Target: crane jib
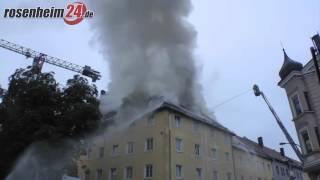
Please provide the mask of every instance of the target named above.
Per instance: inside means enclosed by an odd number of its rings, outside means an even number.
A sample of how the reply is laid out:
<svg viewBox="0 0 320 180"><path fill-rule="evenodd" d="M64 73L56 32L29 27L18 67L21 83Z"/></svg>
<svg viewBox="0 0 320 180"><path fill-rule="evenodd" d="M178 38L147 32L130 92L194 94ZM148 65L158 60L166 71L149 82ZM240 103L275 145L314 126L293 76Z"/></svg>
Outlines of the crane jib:
<svg viewBox="0 0 320 180"><path fill-rule="evenodd" d="M97 71L93 69L89 66L85 66L83 67L73 63L57 58L41 53L17 44L7 41L3 39L0 39L0 47L23 55L27 57L28 58L34 58L34 62L36 60L38 61L39 59L44 62L47 63L75 72L91 78L93 82L100 79L101 77L100 72Z"/></svg>

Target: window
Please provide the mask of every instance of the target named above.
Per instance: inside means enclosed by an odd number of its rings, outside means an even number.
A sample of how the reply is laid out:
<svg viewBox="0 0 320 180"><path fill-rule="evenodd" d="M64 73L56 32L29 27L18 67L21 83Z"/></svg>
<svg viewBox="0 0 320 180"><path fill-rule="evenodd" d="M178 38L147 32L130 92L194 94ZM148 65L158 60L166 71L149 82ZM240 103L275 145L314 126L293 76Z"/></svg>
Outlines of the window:
<svg viewBox="0 0 320 180"><path fill-rule="evenodd" d="M118 144L114 144L112 147L112 154L113 156L117 155L119 146Z"/></svg>
<svg viewBox="0 0 320 180"><path fill-rule="evenodd" d="M284 176L285 175L284 170L284 168L282 167L280 168L281 172L281 175Z"/></svg>
<svg viewBox="0 0 320 180"><path fill-rule="evenodd" d="M278 165L277 167L276 165L276 171L278 175L280 174L279 169Z"/></svg>
<svg viewBox="0 0 320 180"><path fill-rule="evenodd" d="M286 175L289 176L289 170L290 169L286 168Z"/></svg>
<svg viewBox="0 0 320 180"><path fill-rule="evenodd" d="M153 176L153 166L150 164L149 164L145 165L145 167L144 174L145 178L152 178Z"/></svg>
<svg viewBox="0 0 320 180"><path fill-rule="evenodd" d="M297 94L291 97L291 99L293 108L296 116L302 113L302 110L298 95Z"/></svg>
<svg viewBox="0 0 320 180"><path fill-rule="evenodd" d="M312 110L310 101L308 92L304 92L305 99L308 107L308 110Z"/></svg>
<svg viewBox="0 0 320 180"><path fill-rule="evenodd" d="M213 180L218 180L218 172L217 171L213 171Z"/></svg>
<svg viewBox="0 0 320 180"><path fill-rule="evenodd" d="M127 145L127 154L129 154L133 153L133 142L128 142Z"/></svg>
<svg viewBox="0 0 320 180"><path fill-rule="evenodd" d="M211 152L212 159L216 160L217 158L217 151L214 147L213 149L212 147Z"/></svg>
<svg viewBox="0 0 320 180"><path fill-rule="evenodd" d="M88 170L89 171L85 171L85 175L84 180L89 180L90 178L90 171Z"/></svg>
<svg viewBox="0 0 320 180"><path fill-rule="evenodd" d="M200 156L200 145L199 144L195 144L195 147L194 152L196 156Z"/></svg>
<svg viewBox="0 0 320 180"><path fill-rule="evenodd" d="M231 180L232 176L231 178L232 175L229 171L227 174L227 180Z"/></svg>
<svg viewBox="0 0 320 180"><path fill-rule="evenodd" d="M182 178L183 177L182 170L182 165L176 165L176 178Z"/></svg>
<svg viewBox="0 0 320 180"><path fill-rule="evenodd" d="M147 120L147 126L150 127L154 126L155 123L154 114L153 114L149 116Z"/></svg>
<svg viewBox="0 0 320 180"><path fill-rule="evenodd" d="M153 149L153 138L147 138L145 142L145 151L152 151Z"/></svg>
<svg viewBox="0 0 320 180"><path fill-rule="evenodd" d="M270 172L271 168L270 164L266 165L268 166L268 169Z"/></svg>
<svg viewBox="0 0 320 180"><path fill-rule="evenodd" d="M117 169L115 168L111 168L110 171L109 180L116 180L117 176Z"/></svg>
<svg viewBox="0 0 320 180"><path fill-rule="evenodd" d="M181 120L180 116L176 115L175 116L175 126L176 128L180 128L181 126Z"/></svg>
<svg viewBox="0 0 320 180"><path fill-rule="evenodd" d="M196 168L197 180L202 180L202 169L200 168Z"/></svg>
<svg viewBox="0 0 320 180"><path fill-rule="evenodd" d="M101 159L104 155L104 147L100 147L99 152L99 156Z"/></svg>
<svg viewBox="0 0 320 180"><path fill-rule="evenodd" d="M305 130L301 132L301 136L303 140L307 154L308 153L312 152L311 142L309 138L309 136L307 130Z"/></svg>
<svg viewBox="0 0 320 180"><path fill-rule="evenodd" d="M244 176L242 174L241 176L241 180L244 180Z"/></svg>
<svg viewBox="0 0 320 180"><path fill-rule="evenodd" d="M176 143L176 151L178 152L182 152L182 139L178 138L175 139Z"/></svg>
<svg viewBox="0 0 320 180"><path fill-rule="evenodd" d="M193 132L198 132L200 128L200 126L199 122L195 122L194 120L193 124L192 129L193 127Z"/></svg>
<svg viewBox="0 0 320 180"><path fill-rule="evenodd" d="M130 165L129 167L126 167L125 172L125 177L127 180L131 180L133 177L133 169Z"/></svg>
<svg viewBox="0 0 320 180"><path fill-rule="evenodd" d="M225 160L229 161L230 160L230 156L229 152L225 152Z"/></svg>
<svg viewBox="0 0 320 180"><path fill-rule="evenodd" d="M98 169L96 172L96 180L102 180L102 169Z"/></svg>

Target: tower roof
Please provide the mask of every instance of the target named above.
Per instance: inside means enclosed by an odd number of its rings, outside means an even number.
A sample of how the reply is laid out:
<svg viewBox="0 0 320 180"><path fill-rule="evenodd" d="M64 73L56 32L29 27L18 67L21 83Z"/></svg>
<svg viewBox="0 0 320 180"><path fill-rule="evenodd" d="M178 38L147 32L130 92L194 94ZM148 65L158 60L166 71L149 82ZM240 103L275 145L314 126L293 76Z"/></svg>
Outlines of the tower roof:
<svg viewBox="0 0 320 180"><path fill-rule="evenodd" d="M284 62L280 70L279 75L282 81L282 79L283 79L293 71L301 71L303 67L304 66L300 63L291 59L287 54L285 50L286 49L283 49L284 55Z"/></svg>

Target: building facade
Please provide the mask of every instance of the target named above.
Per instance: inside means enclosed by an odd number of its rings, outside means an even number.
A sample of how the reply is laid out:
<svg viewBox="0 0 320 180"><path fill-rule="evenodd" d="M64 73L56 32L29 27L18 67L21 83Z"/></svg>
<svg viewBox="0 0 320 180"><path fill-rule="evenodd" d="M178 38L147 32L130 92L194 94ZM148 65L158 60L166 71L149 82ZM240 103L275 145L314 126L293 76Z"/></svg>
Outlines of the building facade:
<svg viewBox="0 0 320 180"><path fill-rule="evenodd" d="M87 151L87 155L80 161L79 172L82 180L137 180L141 179L148 180L171 180L175 179L194 180L274 180L274 173L272 169L272 159L268 156L264 154L260 154L248 143L218 123L208 118L194 114L178 106L168 103L164 103L153 111L146 113L139 118L128 123L128 126L114 129L113 132L95 137L92 141ZM238 144L240 141L246 148ZM250 152L246 149L253 149Z"/></svg>
<svg viewBox="0 0 320 180"><path fill-rule="evenodd" d="M320 179L320 116L320 92L319 75L316 70L314 61L315 59L312 59L304 66L300 63L291 59L284 50L284 62L279 74L281 79L278 84L280 87L285 89L292 113L293 119L292 119L295 125L301 147L304 160L303 165L305 171L308 172L312 179ZM319 62L320 57L318 52L316 58L316 62ZM320 35L316 35L315 37Z"/></svg>

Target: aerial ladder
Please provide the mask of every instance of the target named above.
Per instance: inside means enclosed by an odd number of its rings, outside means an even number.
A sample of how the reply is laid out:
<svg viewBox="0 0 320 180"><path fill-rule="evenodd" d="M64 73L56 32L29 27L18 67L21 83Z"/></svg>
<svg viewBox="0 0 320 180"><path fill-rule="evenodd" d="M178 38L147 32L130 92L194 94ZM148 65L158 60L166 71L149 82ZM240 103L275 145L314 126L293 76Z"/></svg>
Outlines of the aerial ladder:
<svg viewBox="0 0 320 180"><path fill-rule="evenodd" d="M46 54L35 51L29 48L24 47L20 45L7 41L3 39L0 39L0 47L23 55L27 58L33 58L33 61L31 69L32 73L36 74L41 73L42 68L44 63L46 63L66 69L83 75L88 77L92 79L93 83L101 78L100 72L97 71L88 66L87 65L83 67L73 63L54 57L50 56Z"/></svg>
<svg viewBox="0 0 320 180"><path fill-rule="evenodd" d="M304 159L301 152L298 148L296 144L291 136L285 127L277 114L273 108L265 95L259 88L257 85L254 85L253 88L255 96L259 96L261 95L264 100L269 108L270 112L271 111L275 118L277 123L284 134L289 143L297 156L302 163Z"/></svg>

